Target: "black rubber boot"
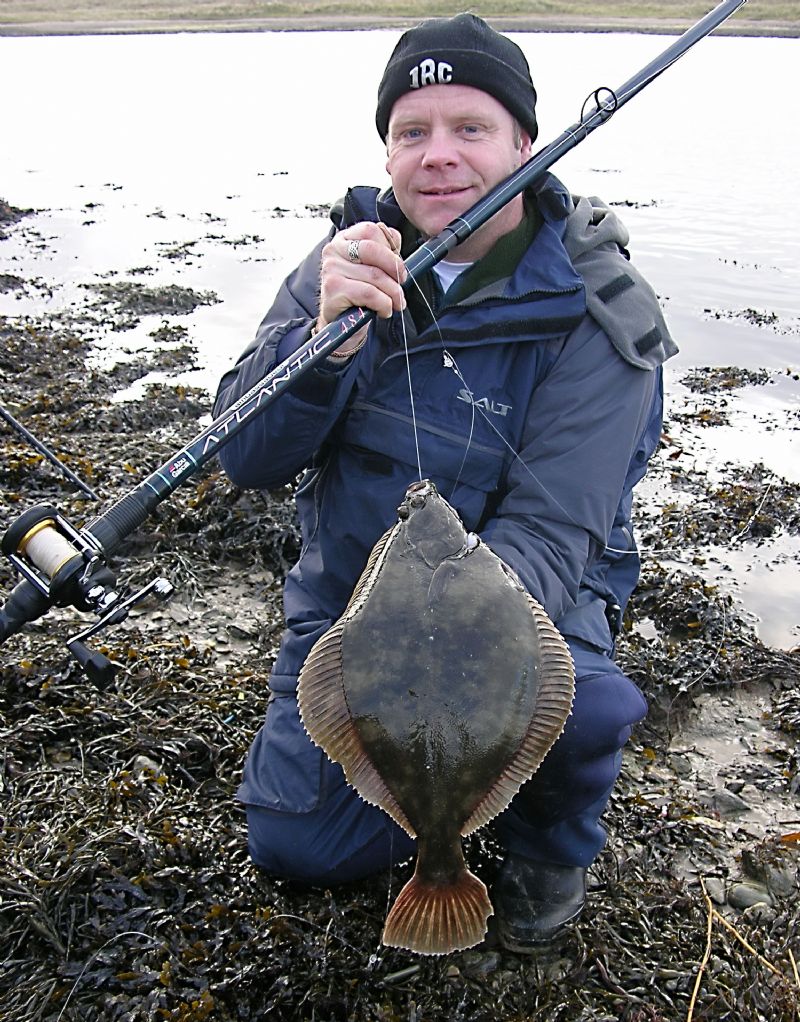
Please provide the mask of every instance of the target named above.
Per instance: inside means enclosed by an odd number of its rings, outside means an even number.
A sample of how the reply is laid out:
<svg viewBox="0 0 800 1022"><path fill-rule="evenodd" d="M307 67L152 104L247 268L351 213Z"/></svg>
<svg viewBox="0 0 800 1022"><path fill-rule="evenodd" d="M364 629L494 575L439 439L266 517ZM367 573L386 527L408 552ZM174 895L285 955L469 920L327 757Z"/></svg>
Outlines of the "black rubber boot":
<svg viewBox="0 0 800 1022"><path fill-rule="evenodd" d="M492 901L495 912L498 939L506 949L517 952L530 953L558 938L568 926L578 918L584 906L586 898L586 868L578 866L570 866L536 861L509 854L503 863L492 891Z"/></svg>

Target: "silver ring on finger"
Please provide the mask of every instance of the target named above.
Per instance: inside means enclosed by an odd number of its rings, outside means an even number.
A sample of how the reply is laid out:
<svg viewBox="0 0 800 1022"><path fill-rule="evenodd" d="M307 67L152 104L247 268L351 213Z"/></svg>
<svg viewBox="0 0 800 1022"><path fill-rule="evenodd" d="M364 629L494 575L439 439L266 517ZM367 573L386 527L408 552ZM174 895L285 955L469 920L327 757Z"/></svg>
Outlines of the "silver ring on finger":
<svg viewBox="0 0 800 1022"><path fill-rule="evenodd" d="M351 262L356 263L360 262L359 251L360 240L352 240L348 242L347 257Z"/></svg>

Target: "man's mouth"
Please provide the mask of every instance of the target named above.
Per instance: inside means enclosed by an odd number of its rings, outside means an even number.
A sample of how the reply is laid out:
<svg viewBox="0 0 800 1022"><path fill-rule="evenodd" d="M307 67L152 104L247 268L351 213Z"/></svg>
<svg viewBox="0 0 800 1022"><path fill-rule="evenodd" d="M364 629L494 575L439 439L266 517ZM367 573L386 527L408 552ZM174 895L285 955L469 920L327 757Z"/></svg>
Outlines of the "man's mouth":
<svg viewBox="0 0 800 1022"><path fill-rule="evenodd" d="M467 186L446 186L448 187L420 189L420 193L424 196L443 197L462 193L467 190Z"/></svg>

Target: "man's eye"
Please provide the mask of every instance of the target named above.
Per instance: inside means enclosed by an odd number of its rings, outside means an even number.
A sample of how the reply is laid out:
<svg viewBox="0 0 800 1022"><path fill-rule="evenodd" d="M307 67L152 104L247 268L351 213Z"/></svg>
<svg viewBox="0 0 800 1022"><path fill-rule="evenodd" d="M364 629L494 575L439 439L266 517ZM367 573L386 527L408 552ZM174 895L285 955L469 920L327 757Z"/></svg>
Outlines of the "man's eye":
<svg viewBox="0 0 800 1022"><path fill-rule="evenodd" d="M423 133L421 129L417 128L408 128L404 133L404 137L411 140L415 140L421 138Z"/></svg>
<svg viewBox="0 0 800 1022"><path fill-rule="evenodd" d="M479 134L480 130L479 126L475 125L463 125L461 129L462 134L469 136L473 136Z"/></svg>

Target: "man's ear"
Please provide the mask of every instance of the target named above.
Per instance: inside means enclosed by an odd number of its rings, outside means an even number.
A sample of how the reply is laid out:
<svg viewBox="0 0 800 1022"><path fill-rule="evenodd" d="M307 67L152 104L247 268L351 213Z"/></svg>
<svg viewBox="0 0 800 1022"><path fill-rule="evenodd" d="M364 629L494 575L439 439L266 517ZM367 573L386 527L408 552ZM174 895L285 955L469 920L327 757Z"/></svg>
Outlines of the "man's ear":
<svg viewBox="0 0 800 1022"><path fill-rule="evenodd" d="M522 129L520 131L520 147L521 163L527 162L530 158L532 154L532 141L529 133Z"/></svg>

